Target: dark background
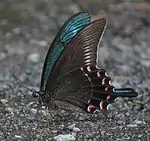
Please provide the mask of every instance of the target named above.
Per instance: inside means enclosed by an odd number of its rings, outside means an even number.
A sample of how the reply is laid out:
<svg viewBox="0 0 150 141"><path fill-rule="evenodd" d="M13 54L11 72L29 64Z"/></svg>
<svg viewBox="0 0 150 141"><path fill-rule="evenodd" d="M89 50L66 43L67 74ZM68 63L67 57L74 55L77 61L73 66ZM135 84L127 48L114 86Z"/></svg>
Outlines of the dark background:
<svg viewBox="0 0 150 141"><path fill-rule="evenodd" d="M127 1L109 0L104 1L100 0L26 0L22 1L16 0L1 0L0 3L0 140L6 140L10 141L15 140L36 140L40 141L47 140L54 140L55 137L61 134L65 135L70 134L69 138L72 138L80 141L83 140L129 141L150 141L150 95L149 91L150 79L150 72L149 74L150 62L150 5L148 1L132 0ZM38 109L36 100L32 98L26 87L34 88L38 90L40 85L40 77L45 56L49 46L61 25L72 15L81 11L87 11L91 13L93 19L104 17L108 20L107 28L102 40L99 52L98 62L99 66L107 70L108 73L112 78L113 85L117 87L132 87L140 94L137 98L128 100L120 98L114 103L111 106L108 112L101 113L94 115L87 114L83 112L79 112L67 113L61 110L62 117L54 112L52 118L49 112L43 108ZM17 80L12 75L14 72L24 85L19 84Z"/></svg>

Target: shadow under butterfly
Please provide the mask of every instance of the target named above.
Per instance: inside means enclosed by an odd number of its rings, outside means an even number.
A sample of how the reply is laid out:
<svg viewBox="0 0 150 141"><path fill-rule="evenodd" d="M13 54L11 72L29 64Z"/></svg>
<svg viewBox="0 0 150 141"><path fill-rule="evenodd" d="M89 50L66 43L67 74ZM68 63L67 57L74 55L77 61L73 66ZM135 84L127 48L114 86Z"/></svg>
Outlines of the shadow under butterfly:
<svg viewBox="0 0 150 141"><path fill-rule="evenodd" d="M56 101L63 101L71 104L91 113L95 112L97 110L107 109L108 104L112 103L118 97L136 97L138 94L131 88L125 88L117 89L113 87L110 83L111 79L107 74L105 70L97 67L97 48L101 39L103 34L106 27L106 20L102 18L91 22L91 18L89 13L83 12L75 15L70 18L62 27L55 38L51 45L49 49L44 63L43 70L41 78L41 84L39 92L33 91L33 96L39 97L39 102L43 104L49 108L57 106Z"/></svg>

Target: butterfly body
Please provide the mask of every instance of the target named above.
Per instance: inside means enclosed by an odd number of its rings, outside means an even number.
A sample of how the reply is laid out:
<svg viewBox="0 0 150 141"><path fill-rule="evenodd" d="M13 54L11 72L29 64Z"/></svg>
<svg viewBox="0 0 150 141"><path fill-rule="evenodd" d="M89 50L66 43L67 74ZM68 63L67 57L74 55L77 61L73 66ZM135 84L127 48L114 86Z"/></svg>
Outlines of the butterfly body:
<svg viewBox="0 0 150 141"><path fill-rule="evenodd" d="M107 74L105 70L97 67L97 48L105 29L106 25L106 20L103 18L93 21L91 21L91 17L88 13L82 12L84 13L79 13L71 17L62 27L55 38L50 47L46 56L44 64L43 69L41 80L41 85L39 95L40 100L45 106L50 107L54 107L51 105L55 105L55 101L63 101L79 107L84 110L89 112L93 112L97 109L103 109L107 108L107 105L113 102L118 96L127 97L134 97L138 95L134 90L130 88L120 89L115 89L111 84L111 78Z"/></svg>

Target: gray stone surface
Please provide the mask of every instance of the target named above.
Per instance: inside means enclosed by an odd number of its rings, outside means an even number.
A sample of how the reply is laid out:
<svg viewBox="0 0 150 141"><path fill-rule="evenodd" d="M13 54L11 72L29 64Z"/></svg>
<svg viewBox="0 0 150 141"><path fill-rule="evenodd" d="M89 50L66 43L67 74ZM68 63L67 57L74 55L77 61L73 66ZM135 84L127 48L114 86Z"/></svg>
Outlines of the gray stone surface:
<svg viewBox="0 0 150 141"><path fill-rule="evenodd" d="M12 0L7 0L3 1L0 1L0 141L22 141L31 140L38 141L60 139L71 140L88 141L98 141L102 140L107 141L150 141L150 92L149 88L150 84L150 27L150 19L149 17L150 11L146 9L136 10L135 5L134 7L127 5L112 3L108 7L105 2L104 10L102 4L99 6L90 5L91 2L87 3L73 2L69 0L64 1L31 0L22 1ZM102 40L99 59L100 66L107 70L113 81L113 84L117 87L134 87L139 94L138 98L132 99L125 99L119 98L109 107L109 111L105 111L94 115L88 114L81 111L70 112L62 111L58 114L58 111L52 110L51 113L43 107L38 107L36 99L32 98L28 91L27 87L38 89L40 84L40 77L45 56L49 46L57 32L59 27L73 14L86 9L95 15L92 16L97 19L103 15L108 19L108 27ZM24 85L19 84L17 80L12 77L13 71L21 81L23 81ZM103 9L103 13L99 11Z"/></svg>

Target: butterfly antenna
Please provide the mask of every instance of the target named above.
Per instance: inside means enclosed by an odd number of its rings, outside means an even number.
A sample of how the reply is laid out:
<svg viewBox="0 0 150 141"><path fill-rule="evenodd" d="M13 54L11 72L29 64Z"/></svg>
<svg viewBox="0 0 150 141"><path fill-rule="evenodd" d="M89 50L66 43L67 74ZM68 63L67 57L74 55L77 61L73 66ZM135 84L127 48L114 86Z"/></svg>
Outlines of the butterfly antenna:
<svg viewBox="0 0 150 141"><path fill-rule="evenodd" d="M27 85L25 85L23 81L22 81L17 77L15 73L12 73L12 75L19 83L19 84L24 86L28 91L32 92L32 96L34 97L38 97L39 95L37 90L36 92L36 90L32 88L33 89L28 88Z"/></svg>

